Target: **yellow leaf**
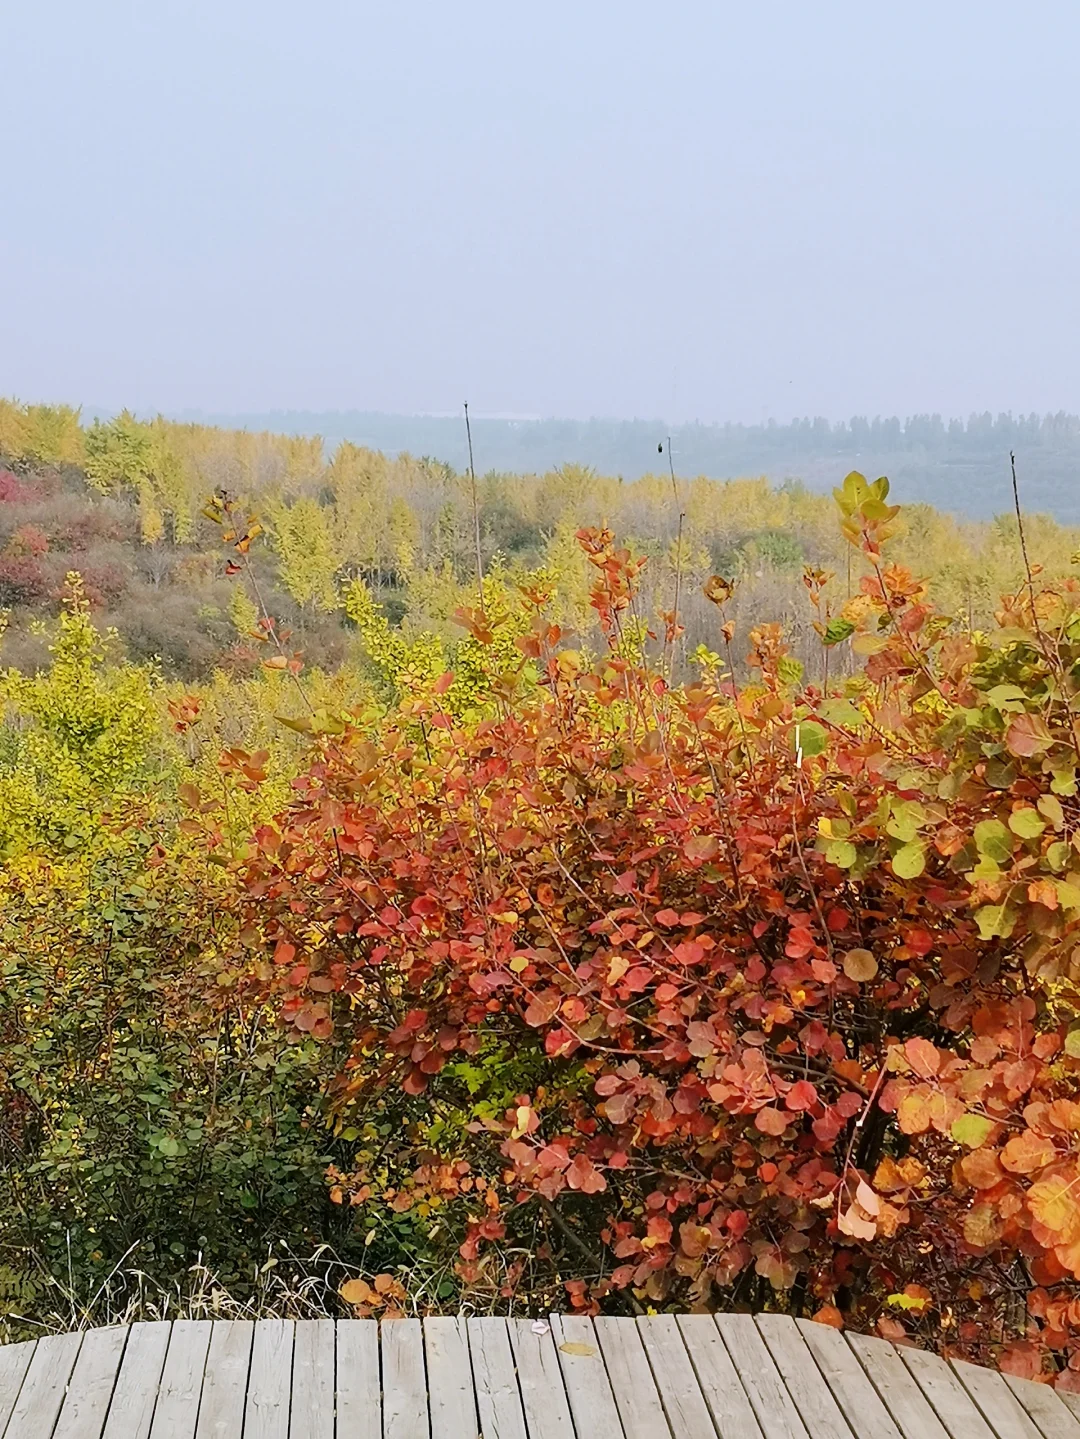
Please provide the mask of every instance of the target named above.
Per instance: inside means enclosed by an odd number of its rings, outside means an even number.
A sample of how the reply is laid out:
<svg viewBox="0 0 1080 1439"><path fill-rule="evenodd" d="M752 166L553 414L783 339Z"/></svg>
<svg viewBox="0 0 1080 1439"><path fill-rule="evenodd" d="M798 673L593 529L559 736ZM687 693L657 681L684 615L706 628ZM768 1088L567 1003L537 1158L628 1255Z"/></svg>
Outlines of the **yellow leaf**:
<svg viewBox="0 0 1080 1439"><path fill-rule="evenodd" d="M629 968L629 960L625 955L618 953L611 956L607 977L607 984L612 985L618 984Z"/></svg>
<svg viewBox="0 0 1080 1439"><path fill-rule="evenodd" d="M515 1140L521 1138L528 1130L532 1113L531 1108L527 1105L517 1107L515 1116L516 1122L510 1138Z"/></svg>

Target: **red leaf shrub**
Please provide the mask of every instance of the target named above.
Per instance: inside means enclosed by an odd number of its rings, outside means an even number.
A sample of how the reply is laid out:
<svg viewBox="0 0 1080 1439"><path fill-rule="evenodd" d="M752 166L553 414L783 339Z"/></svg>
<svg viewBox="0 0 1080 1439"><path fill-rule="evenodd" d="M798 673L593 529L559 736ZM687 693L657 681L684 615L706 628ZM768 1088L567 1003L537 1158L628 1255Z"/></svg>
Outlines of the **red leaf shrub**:
<svg viewBox="0 0 1080 1439"><path fill-rule="evenodd" d="M31 554L0 554L0 606L31 605L48 597L52 588L49 575L36 557Z"/></svg>
<svg viewBox="0 0 1080 1439"><path fill-rule="evenodd" d="M19 478L14 472L4 469L0 469L0 503L24 503L39 498L40 492L38 488Z"/></svg>
<svg viewBox="0 0 1080 1439"><path fill-rule="evenodd" d="M881 557L894 518L883 489L851 476L839 495L845 531L864 556L862 593L843 615L866 672L832 695L800 686L774 625L752 633L753 684L702 682L675 688L640 658L628 619L641 563L596 530L580 537L598 572L592 599L611 646L594 664L566 656L541 610L521 647L541 683L507 682L493 717L466 725L441 712L438 694L409 702L378 726L343 722L317 744L291 809L258 832L242 867L244 932L259 954L250 985L275 995L294 1034L346 1033L353 1048L329 1096L339 1122L361 1132L355 1173L333 1172L334 1194L401 1207L458 1204L468 1225L459 1273L478 1283L486 1253L529 1236L553 1275L578 1264L570 1301L592 1310L624 1293L671 1305L773 1304L894 1336L916 1332L950 1349L985 1357L1009 1337L1008 1362L1048 1377L1080 1353L1080 1037L1072 1027L1080 960L1076 689L1080 663L1080 585L1004 598L998 634L977 641L936 615L921 584ZM367 1115L395 1114L388 1139L362 1138ZM717 580L710 594L722 608L731 587Z"/></svg>

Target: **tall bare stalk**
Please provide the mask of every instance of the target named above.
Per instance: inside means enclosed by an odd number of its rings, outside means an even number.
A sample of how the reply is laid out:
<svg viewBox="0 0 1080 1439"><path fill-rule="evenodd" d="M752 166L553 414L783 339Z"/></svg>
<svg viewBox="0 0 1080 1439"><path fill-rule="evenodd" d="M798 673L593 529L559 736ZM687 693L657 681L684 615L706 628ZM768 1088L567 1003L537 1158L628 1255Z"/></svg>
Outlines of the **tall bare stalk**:
<svg viewBox="0 0 1080 1439"><path fill-rule="evenodd" d="M473 454L473 448L468 403L464 402L464 411L468 448L472 512L473 516L476 574L479 606L481 613L485 613L483 586L483 572L480 523L478 497Z"/></svg>

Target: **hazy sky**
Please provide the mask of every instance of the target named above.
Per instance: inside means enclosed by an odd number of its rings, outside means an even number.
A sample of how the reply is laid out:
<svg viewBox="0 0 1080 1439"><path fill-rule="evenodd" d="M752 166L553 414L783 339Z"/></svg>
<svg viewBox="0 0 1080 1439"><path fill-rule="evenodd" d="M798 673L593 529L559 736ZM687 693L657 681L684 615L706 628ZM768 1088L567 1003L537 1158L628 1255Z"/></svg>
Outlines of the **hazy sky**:
<svg viewBox="0 0 1080 1439"><path fill-rule="evenodd" d="M755 420L804 414L1080 408L1080 9L1075 0L910 0L904 4L748 0L546 0L541 4L380 0L0 0L4 148L0 267L0 394L137 408L455 410L466 397L477 412Z"/></svg>

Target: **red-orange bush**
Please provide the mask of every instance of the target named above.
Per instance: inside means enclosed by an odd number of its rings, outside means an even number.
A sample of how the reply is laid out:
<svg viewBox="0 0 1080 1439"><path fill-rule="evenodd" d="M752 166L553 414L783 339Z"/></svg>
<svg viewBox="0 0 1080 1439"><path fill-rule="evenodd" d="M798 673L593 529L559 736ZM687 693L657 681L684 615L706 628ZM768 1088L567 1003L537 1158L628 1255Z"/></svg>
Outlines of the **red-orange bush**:
<svg viewBox="0 0 1080 1439"><path fill-rule="evenodd" d="M897 1336L904 1331L1070 1385L1080 1364L1080 1032L1072 1028L1080 954L1076 691L1080 688L1080 586L1073 582L1004 599L995 634L971 637L936 613L921 583L881 557L896 512L856 475L838 493L846 533L865 558L861 595L820 627L828 644L852 642L866 671L833 695L802 686L776 626L751 635L755 682L668 686L661 671L634 658L627 630L638 564L603 531L580 536L597 570L593 599L611 646L594 664L565 649L537 594L535 624L521 647L540 684L506 676L497 716L465 726L441 711L438 692L413 700L377 729L357 723L319 741L290 811L259 831L242 873L247 943L270 948L250 982L273 989L295 1034L349 1033L353 1051L330 1096L340 1124L361 1127L372 1102L398 1094L401 1131L380 1146L363 1142L355 1173L333 1175L335 1198L465 1209L461 1277L479 1283L491 1252L517 1253L540 1212L539 1251L578 1305L775 1303ZM718 581L708 591L722 609L731 588ZM524 1261L507 1262L510 1293Z"/></svg>

